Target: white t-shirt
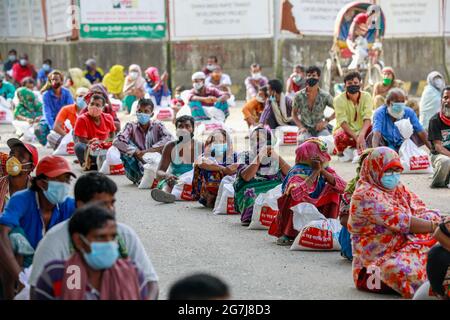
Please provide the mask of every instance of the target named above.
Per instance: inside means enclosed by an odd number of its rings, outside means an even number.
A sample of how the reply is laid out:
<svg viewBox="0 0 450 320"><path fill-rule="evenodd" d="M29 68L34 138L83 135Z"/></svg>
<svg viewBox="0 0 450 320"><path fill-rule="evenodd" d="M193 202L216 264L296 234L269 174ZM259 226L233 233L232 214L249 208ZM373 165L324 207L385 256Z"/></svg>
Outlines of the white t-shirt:
<svg viewBox="0 0 450 320"><path fill-rule="evenodd" d="M29 285L35 287L44 268L48 263L57 260L66 260L71 256L70 247L70 238L68 229L69 219L51 228L38 245L33 260L32 271L29 280ZM154 282L158 281L158 277L141 241L133 229L126 225L121 223L117 223L117 232L124 242L130 258L143 273L147 282Z"/></svg>

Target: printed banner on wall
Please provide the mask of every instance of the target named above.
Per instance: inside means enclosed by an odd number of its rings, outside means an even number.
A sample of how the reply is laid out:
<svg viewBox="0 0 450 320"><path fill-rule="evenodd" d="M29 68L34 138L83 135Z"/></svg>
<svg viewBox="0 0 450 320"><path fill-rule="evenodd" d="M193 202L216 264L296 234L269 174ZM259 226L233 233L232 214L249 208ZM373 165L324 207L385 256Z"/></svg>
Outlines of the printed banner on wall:
<svg viewBox="0 0 450 320"><path fill-rule="evenodd" d="M136 38L159 39L164 38L166 34L165 4L165 0L80 0L81 25L80 34L82 38L110 39L119 38Z"/></svg>
<svg viewBox="0 0 450 320"><path fill-rule="evenodd" d="M46 7L47 29L47 39L54 39L70 37L72 34L72 0L46 0Z"/></svg>
<svg viewBox="0 0 450 320"><path fill-rule="evenodd" d="M38 40L45 39L45 32L42 6L42 2L34 0L2 0L0 3L0 20L1 18L0 27L0 37L33 39Z"/></svg>
<svg viewBox="0 0 450 320"><path fill-rule="evenodd" d="M442 35L442 25L443 21L442 10L442 0L437 0L377 0L386 17L386 37L399 37L438 36Z"/></svg>
<svg viewBox="0 0 450 320"><path fill-rule="evenodd" d="M193 40L216 39L249 38L265 38L273 36L273 0L267 0L170 0L169 5L170 10L171 36L171 40Z"/></svg>
<svg viewBox="0 0 450 320"><path fill-rule="evenodd" d="M8 27L9 29L8 15L7 10L8 12L8 2L4 0L2 1L0 1L0 38L7 38L9 35Z"/></svg>
<svg viewBox="0 0 450 320"><path fill-rule="evenodd" d="M295 34L316 35L333 35L334 31L335 21L338 13L345 5L355 1L349 0L284 0L282 6L282 20L281 29Z"/></svg>

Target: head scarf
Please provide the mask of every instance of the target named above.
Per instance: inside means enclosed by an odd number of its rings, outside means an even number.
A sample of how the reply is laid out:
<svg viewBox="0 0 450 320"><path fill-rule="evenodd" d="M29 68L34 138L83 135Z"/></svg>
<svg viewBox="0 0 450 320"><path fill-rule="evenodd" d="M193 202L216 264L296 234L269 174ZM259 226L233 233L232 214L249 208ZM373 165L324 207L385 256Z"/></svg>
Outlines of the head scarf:
<svg viewBox="0 0 450 320"><path fill-rule="evenodd" d="M115 65L110 68L110 72L106 74L103 80L103 84L111 94L118 94L122 93L123 88L125 80L124 71L124 66L120 65Z"/></svg>
<svg viewBox="0 0 450 320"><path fill-rule="evenodd" d="M382 69L382 73L390 73L393 77L393 81L395 78L395 73L393 68L391 67L387 67L389 66L385 67Z"/></svg>
<svg viewBox="0 0 450 320"><path fill-rule="evenodd" d="M439 90L435 84L435 78L438 77L439 77L443 79L445 78L442 75L442 74L437 71L432 71L434 72L430 72L427 77L427 84L434 87L435 88Z"/></svg>
<svg viewBox="0 0 450 320"><path fill-rule="evenodd" d="M331 160L331 158L327 151L327 146L325 142L319 139L315 138L308 139L297 148L295 152L296 156L295 160L296 164L306 164L311 165L311 158L317 155L326 167Z"/></svg>
<svg viewBox="0 0 450 320"><path fill-rule="evenodd" d="M83 72L80 68L72 68L68 70L69 76L71 78L73 85L69 88L73 96L76 96L76 92L78 88L82 87L90 89L89 88L91 87L91 83L84 77Z"/></svg>
<svg viewBox="0 0 450 320"><path fill-rule="evenodd" d="M366 158L374 149L373 148L369 148L365 150L364 150L362 154L361 154L358 162L358 166L356 170L356 175L353 179L349 181L346 188L344 192L351 195L355 191L356 185L356 184L360 178L360 173L363 162Z"/></svg>
<svg viewBox="0 0 450 320"><path fill-rule="evenodd" d="M19 105L24 107L26 109L32 111L30 110L35 110L35 106L42 106L42 103L38 102L35 95L32 91L25 87L22 87L17 90L17 96L19 100Z"/></svg>
<svg viewBox="0 0 450 320"><path fill-rule="evenodd" d="M148 67L150 68L146 69L145 73L148 79L155 83L159 81L160 81L160 77L158 69L155 67Z"/></svg>
<svg viewBox="0 0 450 320"><path fill-rule="evenodd" d="M40 92L43 93L47 91L52 88L51 80L50 80L53 75L56 74L60 76L61 78L62 84L64 84L64 76L62 72L58 70L53 70L53 71L49 73L46 84L42 87Z"/></svg>
<svg viewBox="0 0 450 320"><path fill-rule="evenodd" d="M140 66L136 64L132 64L129 68L129 73L125 79L125 84L123 90L124 93L128 93L131 90L135 88L140 88L144 89L145 81L145 80L142 76L142 72ZM137 79L132 79L130 75L131 72L135 72L139 73Z"/></svg>
<svg viewBox="0 0 450 320"><path fill-rule="evenodd" d="M106 101L106 105L112 110L112 107L108 92L106 88L101 84L95 84L93 85L92 85L85 97L86 98L84 98L87 104L89 104L92 96L95 94L99 94L103 96L104 97Z"/></svg>

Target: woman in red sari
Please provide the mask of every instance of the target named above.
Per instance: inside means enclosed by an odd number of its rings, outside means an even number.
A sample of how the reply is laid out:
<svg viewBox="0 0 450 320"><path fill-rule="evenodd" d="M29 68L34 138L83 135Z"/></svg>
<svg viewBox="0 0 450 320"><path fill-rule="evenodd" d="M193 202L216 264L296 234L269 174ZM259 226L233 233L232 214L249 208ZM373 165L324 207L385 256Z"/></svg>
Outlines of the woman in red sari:
<svg viewBox="0 0 450 320"><path fill-rule="evenodd" d="M307 140L296 149L296 164L290 171L284 181L282 187L283 195L278 201L279 209L279 213L270 227L269 234L278 237L277 245L291 245L298 233L293 227L293 213L291 208L300 203L305 202L313 204L326 218L338 218L339 206L340 195L345 191L346 183L328 164L331 160L330 156L327 152L327 148L324 142L316 138L312 138Z"/></svg>

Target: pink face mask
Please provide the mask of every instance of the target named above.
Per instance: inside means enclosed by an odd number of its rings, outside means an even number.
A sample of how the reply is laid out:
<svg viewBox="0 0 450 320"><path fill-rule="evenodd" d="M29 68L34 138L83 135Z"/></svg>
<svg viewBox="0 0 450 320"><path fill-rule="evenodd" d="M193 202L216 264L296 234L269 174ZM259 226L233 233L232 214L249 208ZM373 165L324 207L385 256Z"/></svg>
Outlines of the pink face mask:
<svg viewBox="0 0 450 320"><path fill-rule="evenodd" d="M102 109L94 106L89 106L88 109L88 114L92 117L96 118L100 116L102 113Z"/></svg>

